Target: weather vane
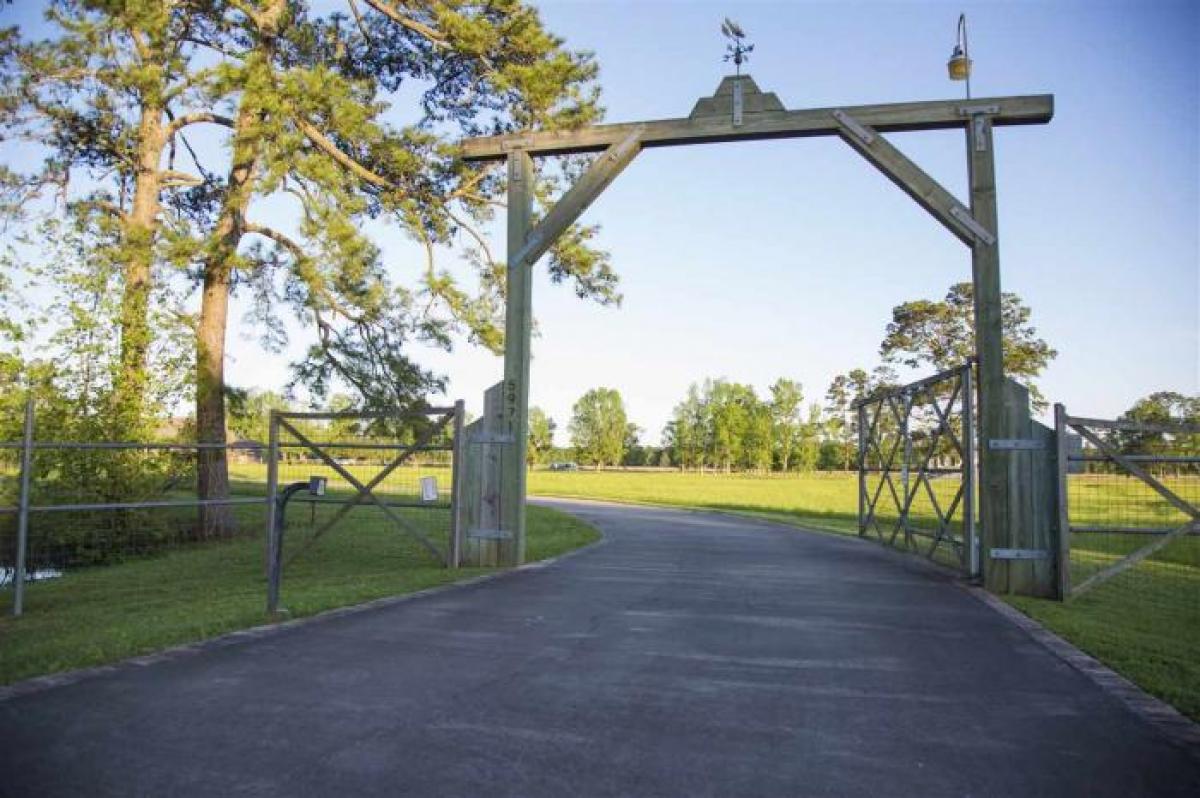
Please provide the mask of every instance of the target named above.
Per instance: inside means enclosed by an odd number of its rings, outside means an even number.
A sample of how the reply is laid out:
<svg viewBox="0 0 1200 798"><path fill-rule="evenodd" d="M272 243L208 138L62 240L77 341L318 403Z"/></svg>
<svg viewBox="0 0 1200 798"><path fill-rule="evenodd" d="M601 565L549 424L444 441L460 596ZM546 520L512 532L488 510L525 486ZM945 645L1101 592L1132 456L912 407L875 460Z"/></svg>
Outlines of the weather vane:
<svg viewBox="0 0 1200 798"><path fill-rule="evenodd" d="M749 59L749 53L753 51L755 45L743 43L746 35L743 29L735 22L726 17L721 25L721 32L731 41L727 46L727 52L723 60L728 61L732 60L736 66L736 73L740 78L740 66Z"/></svg>

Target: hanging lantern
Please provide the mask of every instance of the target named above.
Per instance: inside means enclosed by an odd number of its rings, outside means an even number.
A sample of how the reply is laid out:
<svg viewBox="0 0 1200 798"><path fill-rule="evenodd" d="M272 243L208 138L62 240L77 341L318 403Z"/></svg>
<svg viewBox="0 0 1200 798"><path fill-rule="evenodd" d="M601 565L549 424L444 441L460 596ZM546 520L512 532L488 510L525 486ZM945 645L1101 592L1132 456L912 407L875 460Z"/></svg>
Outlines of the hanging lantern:
<svg viewBox="0 0 1200 798"><path fill-rule="evenodd" d="M972 62L969 56L969 50L967 42L967 30L965 14L960 14L958 22L956 43L947 64L948 77L954 81L966 81L966 96L970 99L970 82Z"/></svg>
<svg viewBox="0 0 1200 798"><path fill-rule="evenodd" d="M949 78L954 81L964 81L969 79L972 61L967 57L961 47L956 46L947 64Z"/></svg>

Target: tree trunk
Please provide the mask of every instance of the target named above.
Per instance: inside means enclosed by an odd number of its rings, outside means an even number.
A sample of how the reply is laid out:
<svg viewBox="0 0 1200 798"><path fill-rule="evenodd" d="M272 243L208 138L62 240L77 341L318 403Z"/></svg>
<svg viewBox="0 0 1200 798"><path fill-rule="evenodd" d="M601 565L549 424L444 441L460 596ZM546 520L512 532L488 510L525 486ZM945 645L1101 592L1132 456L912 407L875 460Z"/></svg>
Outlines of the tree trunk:
<svg viewBox="0 0 1200 798"><path fill-rule="evenodd" d="M137 164L133 202L124 224L124 248L128 254L124 266L124 281L120 312L120 344L118 372L115 376L112 403L113 436L118 439L138 438L144 420L145 396L148 383L147 360L151 337L148 315L152 278L151 272L160 205L161 178L160 167L164 145L163 112L161 105L145 102L142 108L137 147Z"/></svg>
<svg viewBox="0 0 1200 798"><path fill-rule="evenodd" d="M253 192L252 181L260 154L256 126L259 110L244 97L236 119L233 140L233 157L225 200L213 234L213 245L203 264L204 284L197 332L196 419L198 442L226 444L225 385L224 373L225 341L233 262L244 230L244 217ZM227 448L200 449L198 457L198 497L203 500L228 499L229 485ZM200 538L229 537L236 531L236 521L229 505L200 506Z"/></svg>
<svg viewBox="0 0 1200 798"><path fill-rule="evenodd" d="M197 332L196 419L198 442L210 444L226 444L225 415L224 349L230 285L230 270L221 264L205 263L204 282L201 309ZM201 449L198 453L198 496L202 499L226 499L229 495L227 449ZM200 506L200 526L199 535L202 539L231 536L235 531L235 521L230 507L225 505Z"/></svg>

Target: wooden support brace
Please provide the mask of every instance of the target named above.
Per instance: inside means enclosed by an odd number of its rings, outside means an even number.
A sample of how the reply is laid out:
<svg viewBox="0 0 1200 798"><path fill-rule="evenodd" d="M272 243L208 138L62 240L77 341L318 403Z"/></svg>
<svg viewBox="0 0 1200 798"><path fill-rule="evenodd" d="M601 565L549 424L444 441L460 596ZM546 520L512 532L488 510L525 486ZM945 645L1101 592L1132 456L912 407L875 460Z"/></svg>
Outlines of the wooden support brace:
<svg viewBox="0 0 1200 798"><path fill-rule="evenodd" d="M547 214L529 233L512 266L520 265L531 266L550 249L558 238L590 205L641 151L640 140L644 126L638 126L621 141L610 146L590 167L584 175L567 191Z"/></svg>
<svg viewBox="0 0 1200 798"><path fill-rule="evenodd" d="M948 191L869 125L863 124L845 111L839 109L831 112L840 129L840 136L898 187L924 208L967 246L974 246L977 241L990 245L995 243L995 236L975 220L970 211Z"/></svg>

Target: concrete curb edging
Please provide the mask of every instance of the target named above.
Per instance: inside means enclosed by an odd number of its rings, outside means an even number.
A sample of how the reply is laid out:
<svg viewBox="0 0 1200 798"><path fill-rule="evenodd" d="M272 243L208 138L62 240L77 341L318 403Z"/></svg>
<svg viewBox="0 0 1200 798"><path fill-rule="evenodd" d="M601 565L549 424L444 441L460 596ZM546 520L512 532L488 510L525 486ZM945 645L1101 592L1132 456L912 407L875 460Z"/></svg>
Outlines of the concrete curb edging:
<svg viewBox="0 0 1200 798"><path fill-rule="evenodd" d="M20 697L74 684L107 674L177 660L209 650L222 648L275 635L294 628L373 611L469 587L526 572L539 570L606 544L607 539L598 527L593 526L600 539L550 558L523 564L515 568L501 570L408 593L373 599L362 603L329 609L309 616L237 630L199 641L172 646L152 653L135 656L111 663L39 676L0 686L0 703Z"/></svg>
<svg viewBox="0 0 1200 798"><path fill-rule="evenodd" d="M1011 623L1018 627L1051 653L1087 678L1156 730L1169 741L1181 747L1195 758L1200 759L1200 725L1181 713L1169 704L1149 694L1132 682L998 597L977 586L961 585L964 590L1003 616Z"/></svg>

